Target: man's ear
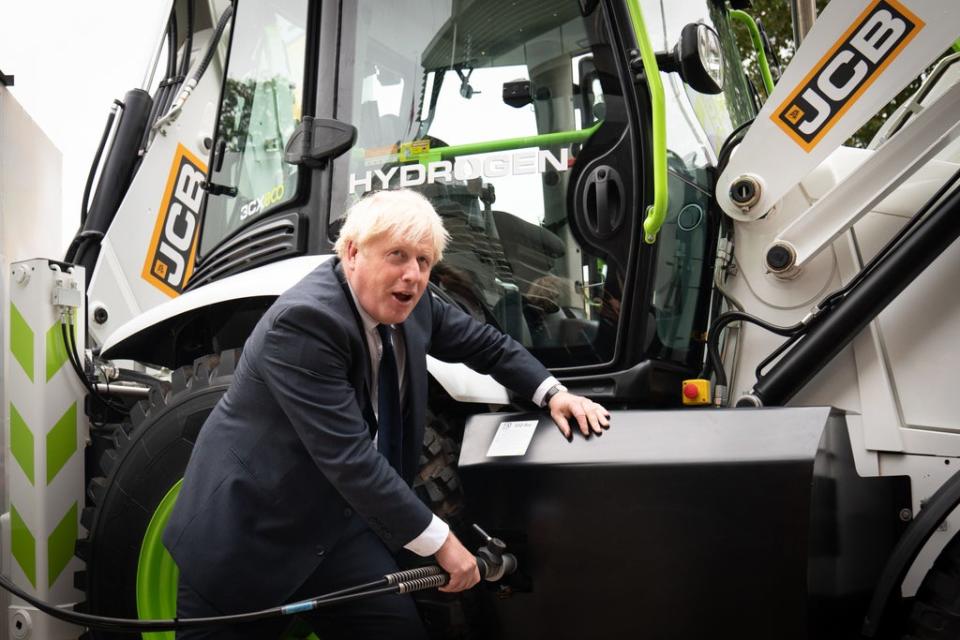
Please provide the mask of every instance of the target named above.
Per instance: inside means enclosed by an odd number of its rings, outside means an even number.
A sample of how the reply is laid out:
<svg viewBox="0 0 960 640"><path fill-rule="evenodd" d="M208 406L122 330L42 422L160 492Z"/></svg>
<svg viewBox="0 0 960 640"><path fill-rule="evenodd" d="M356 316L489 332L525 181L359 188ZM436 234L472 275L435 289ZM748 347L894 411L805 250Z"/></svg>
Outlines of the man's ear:
<svg viewBox="0 0 960 640"><path fill-rule="evenodd" d="M345 266L350 269L353 269L359 249L358 245L352 240L348 240L346 244L343 261Z"/></svg>

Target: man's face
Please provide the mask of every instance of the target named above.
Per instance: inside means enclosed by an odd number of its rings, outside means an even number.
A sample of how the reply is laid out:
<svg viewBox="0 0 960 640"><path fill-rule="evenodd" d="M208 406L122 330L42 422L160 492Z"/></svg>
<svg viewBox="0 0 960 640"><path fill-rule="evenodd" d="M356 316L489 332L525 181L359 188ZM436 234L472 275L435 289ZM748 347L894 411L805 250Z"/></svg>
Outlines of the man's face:
<svg viewBox="0 0 960 640"><path fill-rule="evenodd" d="M428 242L417 243L383 234L370 240L362 248L348 241L344 260L345 272L361 306L376 321L383 324L395 324L403 322L407 318L426 290L434 260L433 245Z"/></svg>

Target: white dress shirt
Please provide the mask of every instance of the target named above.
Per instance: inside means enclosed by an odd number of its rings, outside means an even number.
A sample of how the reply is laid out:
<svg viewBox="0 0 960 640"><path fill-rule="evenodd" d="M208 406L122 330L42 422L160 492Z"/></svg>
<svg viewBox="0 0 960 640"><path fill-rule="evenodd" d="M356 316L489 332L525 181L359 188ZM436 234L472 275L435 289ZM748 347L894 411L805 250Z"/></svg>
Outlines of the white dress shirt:
<svg viewBox="0 0 960 640"><path fill-rule="evenodd" d="M378 381L380 361L382 357L383 347L377 329L378 323L364 310L348 281L348 287L361 318L370 357L369 371L371 376L369 383L371 402L375 414L378 418ZM435 554L447 539L450 526L434 514L426 529L404 547L410 551L424 557ZM388 329L392 339L398 368L401 399L406 397L406 379L405 374L406 352L402 333L393 325L389 325ZM543 398L547 391L559 382L555 377L551 376L542 382L534 394L533 401L538 406L543 406ZM377 439L375 434L372 445L376 447Z"/></svg>

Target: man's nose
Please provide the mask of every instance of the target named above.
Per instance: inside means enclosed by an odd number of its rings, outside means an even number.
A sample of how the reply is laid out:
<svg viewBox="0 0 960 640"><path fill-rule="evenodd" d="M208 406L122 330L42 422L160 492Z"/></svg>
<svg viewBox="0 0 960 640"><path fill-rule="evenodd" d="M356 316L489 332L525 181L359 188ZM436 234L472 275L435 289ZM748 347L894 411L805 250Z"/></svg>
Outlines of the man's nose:
<svg viewBox="0 0 960 640"><path fill-rule="evenodd" d="M420 271L418 262L415 258L406 262L403 270L402 277L404 281L411 282L416 281L419 277Z"/></svg>

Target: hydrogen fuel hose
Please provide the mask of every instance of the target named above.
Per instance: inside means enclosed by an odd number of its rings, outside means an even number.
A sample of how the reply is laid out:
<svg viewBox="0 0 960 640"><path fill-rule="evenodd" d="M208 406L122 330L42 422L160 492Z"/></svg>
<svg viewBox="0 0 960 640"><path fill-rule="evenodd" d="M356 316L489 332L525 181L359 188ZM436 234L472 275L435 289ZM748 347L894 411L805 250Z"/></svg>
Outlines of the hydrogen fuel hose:
<svg viewBox="0 0 960 640"><path fill-rule="evenodd" d="M262 610L213 617L142 620L110 617L61 609L26 593L5 576L0 575L0 587L28 603L40 611L65 622L91 628L122 633L137 633L151 631L166 631L228 625L273 618L286 617L315 610L323 607L384 594L404 594L444 586L449 582L449 574L436 564L387 574L379 579L328 593L316 597ZM518 568L516 558L505 551L505 545L500 539L488 536L478 525L473 527L484 539L486 544L477 553L476 560L481 579L494 582L512 573Z"/></svg>
<svg viewBox="0 0 960 640"><path fill-rule="evenodd" d="M6 576L0 575L0 587L54 618L76 625L108 631L136 633L150 631L167 631L236 624L264 619L285 617L312 611L327 606L391 593L402 594L444 586L449 581L449 575L436 564L389 574L380 579L285 605L245 613L212 617L144 620L109 617L60 609L29 594L18 587ZM482 578L489 579L490 569L482 558L477 559Z"/></svg>

